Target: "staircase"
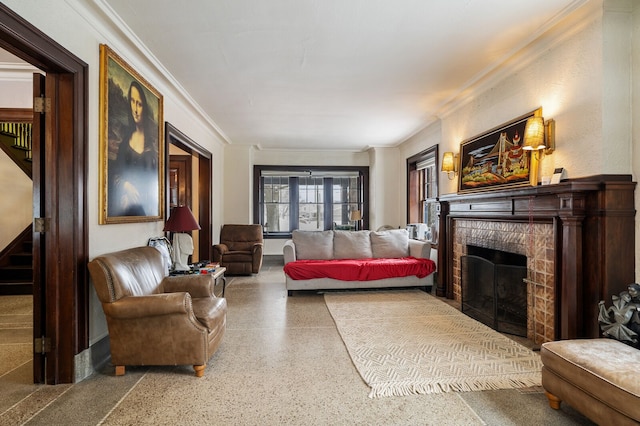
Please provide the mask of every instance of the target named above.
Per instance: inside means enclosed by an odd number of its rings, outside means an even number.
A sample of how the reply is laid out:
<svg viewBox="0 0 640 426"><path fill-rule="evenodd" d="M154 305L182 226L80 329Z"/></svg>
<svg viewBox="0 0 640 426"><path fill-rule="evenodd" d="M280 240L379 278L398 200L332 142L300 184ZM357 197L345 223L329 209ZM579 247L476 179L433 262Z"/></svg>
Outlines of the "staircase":
<svg viewBox="0 0 640 426"><path fill-rule="evenodd" d="M5 248L0 253L0 295L33 294L33 290L32 227L30 225ZM0 119L0 147L28 177L32 179L32 110L25 111L0 109L1 115L9 119ZM23 116L21 120L12 119L18 116Z"/></svg>
<svg viewBox="0 0 640 426"><path fill-rule="evenodd" d="M28 226L7 248L0 253L0 295L20 295L33 294L33 263L32 248L33 244L32 237L33 235L31 226Z"/></svg>
<svg viewBox="0 0 640 426"><path fill-rule="evenodd" d="M28 176L32 178L32 127L32 123L0 122L0 147L20 168Z"/></svg>

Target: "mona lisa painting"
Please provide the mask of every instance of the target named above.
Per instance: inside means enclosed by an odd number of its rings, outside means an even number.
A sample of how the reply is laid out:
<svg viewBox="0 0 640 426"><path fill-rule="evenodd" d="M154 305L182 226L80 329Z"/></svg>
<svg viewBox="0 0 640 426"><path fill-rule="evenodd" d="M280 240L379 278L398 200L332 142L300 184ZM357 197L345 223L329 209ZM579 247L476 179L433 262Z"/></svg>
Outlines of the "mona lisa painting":
<svg viewBox="0 0 640 426"><path fill-rule="evenodd" d="M100 49L100 166L99 174L100 224L157 221L164 220L164 150L163 123L163 96L105 44L101 44Z"/></svg>

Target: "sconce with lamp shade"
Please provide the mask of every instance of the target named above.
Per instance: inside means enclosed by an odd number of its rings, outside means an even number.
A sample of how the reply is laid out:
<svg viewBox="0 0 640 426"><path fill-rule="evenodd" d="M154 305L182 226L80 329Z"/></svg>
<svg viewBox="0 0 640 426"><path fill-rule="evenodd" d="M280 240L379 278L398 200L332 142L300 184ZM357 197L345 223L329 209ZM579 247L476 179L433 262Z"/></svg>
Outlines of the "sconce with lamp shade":
<svg viewBox="0 0 640 426"><path fill-rule="evenodd" d="M458 154L454 154L453 152L444 152L443 154L441 170L442 172L446 172L449 180L454 179L458 174L457 161L458 163Z"/></svg>
<svg viewBox="0 0 640 426"><path fill-rule="evenodd" d="M180 271L186 271L190 270L188 264L188 257L193 254L194 250L193 240L191 236L185 232L201 229L189 207L187 206L178 206L173 209L164 227L163 231L173 232L173 257L174 265L173 270Z"/></svg>
<svg viewBox="0 0 640 426"><path fill-rule="evenodd" d="M523 141L523 150L532 151L530 170L530 180L533 185L537 185L538 175L538 163L540 159L541 153L550 154L555 150L555 121L552 119L545 121L541 114L540 108L527 121L525 127Z"/></svg>
<svg viewBox="0 0 640 426"><path fill-rule="evenodd" d="M537 152L542 151L547 155L552 153L555 149L555 122L552 118L545 122L543 117L539 115L535 115L527 120L524 133L523 149Z"/></svg>

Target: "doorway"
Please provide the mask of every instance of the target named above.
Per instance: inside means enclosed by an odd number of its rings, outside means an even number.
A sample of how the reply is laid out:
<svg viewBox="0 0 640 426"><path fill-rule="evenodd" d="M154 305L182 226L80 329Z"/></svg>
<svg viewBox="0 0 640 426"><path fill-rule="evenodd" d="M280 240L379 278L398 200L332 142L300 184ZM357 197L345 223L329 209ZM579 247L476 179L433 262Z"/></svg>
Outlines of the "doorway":
<svg viewBox="0 0 640 426"><path fill-rule="evenodd" d="M193 186L195 189L192 194L187 194L186 188L183 193L185 204L194 209L201 229L198 233L196 246L199 260L212 260L212 216L211 211L212 189L212 154L183 133L170 123L165 122L165 139L168 149L165 150L167 156L165 164L170 164L172 160L169 154L170 146L175 147L188 156L176 156L175 161L181 157L183 162L191 161L196 163L197 171L197 184ZM173 201L180 202L179 182L175 201L171 195L166 197L166 211L169 212ZM171 188L171 174L167 172L166 188ZM186 184L186 176L184 186Z"/></svg>
<svg viewBox="0 0 640 426"><path fill-rule="evenodd" d="M33 218L40 218L39 228L33 227L33 290L34 382L52 384L75 382L74 357L88 348L88 279L86 269L88 257L88 225L86 208L87 130L88 66L83 62L4 5L0 3L0 47L46 73L46 79L41 86L34 86L50 106L45 108L34 122L42 131L34 129L33 164Z"/></svg>

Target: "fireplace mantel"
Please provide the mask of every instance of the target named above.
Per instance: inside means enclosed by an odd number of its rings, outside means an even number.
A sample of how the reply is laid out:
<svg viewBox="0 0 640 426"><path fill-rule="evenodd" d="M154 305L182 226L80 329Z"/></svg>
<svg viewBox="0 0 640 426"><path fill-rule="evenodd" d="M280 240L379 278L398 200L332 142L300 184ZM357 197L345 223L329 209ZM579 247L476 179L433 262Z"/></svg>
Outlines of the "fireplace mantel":
<svg viewBox="0 0 640 426"><path fill-rule="evenodd" d="M521 187L508 190L452 194L440 197L440 220L437 295L453 298L453 280L454 268L452 230L456 220L463 219L504 222L548 223L553 226L555 242L554 256L555 306L555 339L597 337L599 333L597 304L599 300L610 300L611 296L625 290L628 284L634 282L635 240L635 222L634 192L636 184L629 175L599 175L564 181L558 184L533 187Z"/></svg>

